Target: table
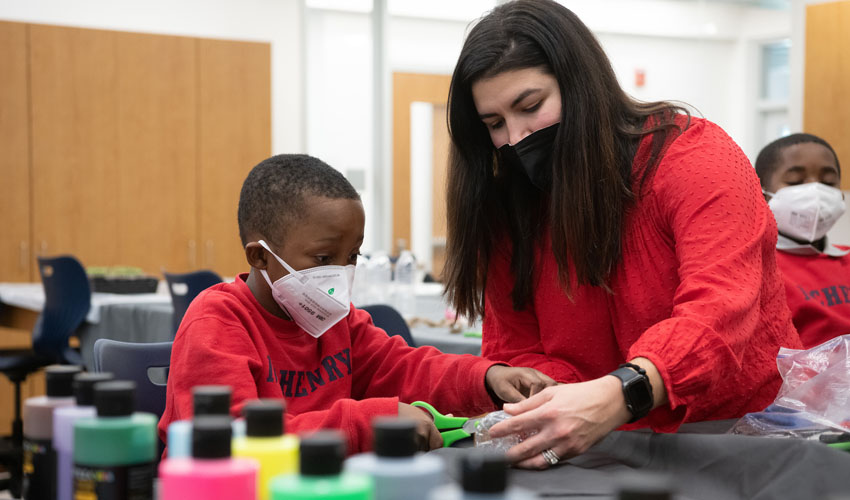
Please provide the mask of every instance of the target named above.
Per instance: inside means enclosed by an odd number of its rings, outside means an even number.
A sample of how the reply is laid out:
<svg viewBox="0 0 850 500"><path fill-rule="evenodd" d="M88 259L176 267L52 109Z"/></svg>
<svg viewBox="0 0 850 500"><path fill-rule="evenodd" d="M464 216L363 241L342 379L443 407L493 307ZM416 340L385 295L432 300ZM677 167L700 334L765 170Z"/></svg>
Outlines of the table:
<svg viewBox="0 0 850 500"><path fill-rule="evenodd" d="M533 491L542 497L590 500L614 499L618 481L631 474L651 474L665 476L672 480L678 492L677 499L707 500L781 499L798 500L836 498L831 496L850 493L850 453L833 449L813 441L745 436L724 434L735 420L684 424L676 434L658 434L643 430L613 432L585 454L543 471L511 469L508 483ZM465 453L470 453L470 439L462 447L441 449L430 452L446 460L449 474L457 481L459 476L455 462Z"/></svg>
<svg viewBox="0 0 850 500"><path fill-rule="evenodd" d="M92 306L86 322L77 332L84 365L89 369L93 369L93 347L96 340L102 338L139 343L172 341L174 334L172 324L173 307L166 286L161 286L155 294L114 294L92 293ZM448 328L415 327L410 330L417 345L431 345L447 353L479 355L481 350L481 339L450 333ZM0 302L18 308L30 311L40 311L44 303L43 287L36 283L0 283ZM433 320L443 316L445 307L440 296L431 288L424 293L417 295L416 309Z"/></svg>

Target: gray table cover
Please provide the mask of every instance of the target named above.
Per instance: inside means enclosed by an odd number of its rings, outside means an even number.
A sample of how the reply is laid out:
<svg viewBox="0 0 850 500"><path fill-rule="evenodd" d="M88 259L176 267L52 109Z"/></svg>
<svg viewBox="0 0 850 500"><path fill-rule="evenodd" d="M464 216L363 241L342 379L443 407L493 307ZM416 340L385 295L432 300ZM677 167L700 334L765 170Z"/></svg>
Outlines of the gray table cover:
<svg viewBox="0 0 850 500"><path fill-rule="evenodd" d="M534 491L542 498L561 498L595 500L616 498L617 486L624 476L645 474L662 475L672 480L677 492L674 498L700 500L788 499L793 500L849 498L850 488L850 453L830 448L818 442L721 434L735 422L732 420L683 425L678 434L658 434L647 431L614 432L586 453L545 471L510 469L509 484ZM446 459L450 476L458 480L456 462L462 454L470 452L471 443L468 439L462 447L431 451Z"/></svg>

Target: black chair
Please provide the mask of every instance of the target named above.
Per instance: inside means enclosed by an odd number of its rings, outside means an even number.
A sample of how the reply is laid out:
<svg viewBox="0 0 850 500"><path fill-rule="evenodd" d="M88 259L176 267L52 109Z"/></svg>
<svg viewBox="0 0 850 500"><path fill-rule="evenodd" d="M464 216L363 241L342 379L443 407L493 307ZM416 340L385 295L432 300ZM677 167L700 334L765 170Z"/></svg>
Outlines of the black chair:
<svg viewBox="0 0 850 500"><path fill-rule="evenodd" d="M165 410L167 371L170 361L172 342L146 343L131 343L101 338L95 342L93 352L95 372L108 372L113 374L116 379L131 380L136 383L135 400L136 411L152 413L159 418Z"/></svg>
<svg viewBox="0 0 850 500"><path fill-rule="evenodd" d="M360 307L361 309L368 312L371 316L374 324L378 327L386 331L388 335L400 335L410 347L417 347L412 337L409 327L404 319L398 311L389 305L378 304Z"/></svg>
<svg viewBox="0 0 850 500"><path fill-rule="evenodd" d="M45 294L45 303L32 332L32 350L0 351L0 371L15 385L15 409L11 435L0 455L0 462L5 464L10 473L10 478L0 482L0 489L9 489L12 496L19 496L21 491L22 471L22 450L21 385L28 376L43 367L54 363L82 365L80 353L69 346L69 339L83 323L90 309L91 293L88 278L83 267L78 260L70 256L48 257L38 257L38 264Z"/></svg>
<svg viewBox="0 0 850 500"><path fill-rule="evenodd" d="M191 302L199 293L209 287L222 282L222 278L213 271L205 270L202 270L193 272L181 274L163 273L168 285L168 287L172 300L173 310L173 329L176 334L183 317Z"/></svg>

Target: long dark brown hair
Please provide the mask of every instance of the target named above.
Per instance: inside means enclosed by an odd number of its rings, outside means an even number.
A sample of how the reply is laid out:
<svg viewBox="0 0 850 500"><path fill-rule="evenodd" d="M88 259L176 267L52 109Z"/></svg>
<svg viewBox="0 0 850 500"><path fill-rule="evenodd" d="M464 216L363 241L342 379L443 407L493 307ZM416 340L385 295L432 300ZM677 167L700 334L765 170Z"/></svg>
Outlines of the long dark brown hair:
<svg viewBox="0 0 850 500"><path fill-rule="evenodd" d="M534 282L534 248L541 243L544 230L548 225L561 287L570 298L575 285L588 284L608 288L608 279L621 258L621 240L627 212L637 198L632 189L632 165L640 139L648 133L653 136L646 168L641 171L640 186L651 175L661 156L668 133L681 132L674 119L677 114L688 111L667 102L644 103L632 99L620 87L606 55L590 30L568 9L551 0L518 0L498 6L473 27L466 39L453 74L448 103L449 132L452 140L447 181L447 259L443 275L448 300L458 312L471 318L483 317L487 269L494 246L508 238L512 246L511 270L515 280L511 298L516 311L525 307L531 299ZM561 119L553 153L552 181L546 194L534 187L523 171L499 165L498 154L486 128L478 116L471 91L473 83L506 71L535 67L555 76L561 96Z"/></svg>

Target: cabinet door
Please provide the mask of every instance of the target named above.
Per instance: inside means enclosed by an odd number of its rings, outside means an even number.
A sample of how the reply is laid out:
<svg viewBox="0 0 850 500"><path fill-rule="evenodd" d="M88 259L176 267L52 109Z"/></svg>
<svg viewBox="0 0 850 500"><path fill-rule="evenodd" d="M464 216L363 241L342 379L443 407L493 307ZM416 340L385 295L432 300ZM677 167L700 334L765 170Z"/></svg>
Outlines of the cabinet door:
<svg viewBox="0 0 850 500"><path fill-rule="evenodd" d="M30 249L30 202L29 119L28 112L29 98L27 76L27 24L0 22L0 153L0 177L3 187L3 193L0 197L0 225L4 234L0 241L0 281L30 281L32 265Z"/></svg>
<svg viewBox="0 0 850 500"><path fill-rule="evenodd" d="M115 34L111 32L37 25L30 25L32 124L32 227L36 253L44 254L73 254L87 266L112 264L119 261L119 210L117 192L119 185L119 128L117 124L118 96L116 69Z"/></svg>
<svg viewBox="0 0 850 500"><path fill-rule="evenodd" d="M201 267L213 269L227 277L248 270L238 233L237 208L241 185L252 167L270 155L271 122L270 75L270 44L211 40L199 40L199 130L200 241Z"/></svg>
<svg viewBox="0 0 850 500"><path fill-rule="evenodd" d="M117 152L120 175L116 190L119 217L117 236L120 242L121 263L141 267L148 273L159 275L161 270L183 270L195 267L197 250L195 246L196 230L196 91L195 40L190 38L127 33L115 33L118 60L116 64L117 114Z"/></svg>

